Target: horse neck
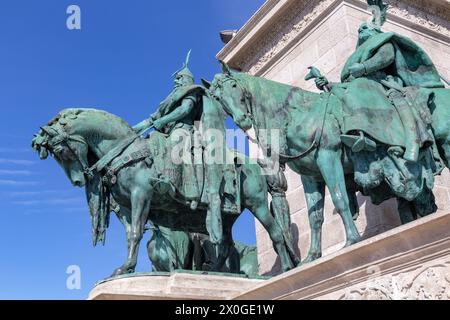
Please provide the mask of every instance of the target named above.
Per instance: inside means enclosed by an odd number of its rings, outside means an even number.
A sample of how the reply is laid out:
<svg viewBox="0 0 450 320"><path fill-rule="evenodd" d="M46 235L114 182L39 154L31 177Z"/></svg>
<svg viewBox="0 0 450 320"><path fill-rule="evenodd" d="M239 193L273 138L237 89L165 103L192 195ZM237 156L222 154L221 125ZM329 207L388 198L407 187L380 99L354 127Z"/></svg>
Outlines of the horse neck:
<svg viewBox="0 0 450 320"><path fill-rule="evenodd" d="M240 76L246 89L251 94L252 112L259 129L278 129L286 125L292 115L298 112L302 112L302 107L307 109L305 104L294 103L293 100L308 101L311 97L319 98L320 94L304 90L298 87L293 86L258 77L251 76L244 74ZM272 105L268 105L268 101L272 101Z"/></svg>
<svg viewBox="0 0 450 320"><path fill-rule="evenodd" d="M99 111L95 111L89 114L82 114L79 118L79 130L74 130L83 137L88 145L90 150L95 154L97 158L101 158L112 149L121 141L125 138L133 134L132 128L121 119L115 116Z"/></svg>

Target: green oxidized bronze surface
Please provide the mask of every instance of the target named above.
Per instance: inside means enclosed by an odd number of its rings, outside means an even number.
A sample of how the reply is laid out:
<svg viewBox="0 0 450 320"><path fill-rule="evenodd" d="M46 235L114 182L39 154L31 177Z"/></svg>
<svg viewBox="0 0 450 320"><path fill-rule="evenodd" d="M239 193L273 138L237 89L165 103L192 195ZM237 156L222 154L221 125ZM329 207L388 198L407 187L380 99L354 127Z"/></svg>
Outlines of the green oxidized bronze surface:
<svg viewBox="0 0 450 320"><path fill-rule="evenodd" d="M322 93L313 93L291 86L233 71L224 64L222 72L210 83L204 79L203 85L195 85L193 73L188 69L189 55L181 69L176 72L173 90L149 118L132 127L119 118L104 111L92 109L65 109L38 132L33 141L33 147L44 160L51 153L75 186L85 187L92 220L93 243L104 242L110 211L114 212L126 229L128 253L125 263L114 271L114 275L134 273L139 244L148 224L152 233L147 249L155 272L172 272L179 269L195 271L203 270L257 275L256 248L233 242L231 228L244 209L248 208L268 232L279 257L283 272L299 264L293 245L289 208L286 198L287 183L284 173L286 165L301 176L307 204L311 231L311 246L304 263L321 257L321 233L326 186L330 191L332 201L345 226L347 246L361 239L354 222L358 215L357 191L369 196L377 204L396 197L402 223L437 211L433 194L434 176L450 165L450 91L445 88L433 63L426 53L411 40L398 34L381 32L381 27L386 18L386 6L382 0L367 1L374 9L374 20L360 26L357 48L349 58L342 72L341 83L331 83L313 67L305 79L314 79ZM246 157L228 149L223 141L227 113L247 133L253 127L256 141L265 153L265 157L252 164ZM180 157L189 161L174 162L174 150L178 150ZM156 129L144 138L144 133L151 128ZM218 156L222 161L209 161ZM272 199L269 205L268 192Z"/></svg>
<svg viewBox="0 0 450 320"><path fill-rule="evenodd" d="M209 86L212 95L217 98L239 126L245 131L254 128L259 147L274 153L272 144L277 143L280 161L286 164L301 176L307 202L311 229L311 245L309 253L303 262L309 262L321 256L321 228L323 221L325 186L329 188L334 206L343 219L348 245L359 241L359 234L352 219L357 217L358 205L355 192L360 191L365 195L369 195L374 203L378 204L393 197L398 199L400 215L403 223L437 211L432 190L435 178L450 161L450 91L445 88L433 63L426 53L411 40L394 33L383 33L378 26L364 23L359 30L359 39L357 49L348 60L342 72L342 83L331 83L313 67L305 79L315 79L318 87L323 93L313 93L291 86L233 71L223 64L223 73L217 75ZM261 132L277 128L282 132L276 142Z"/></svg>

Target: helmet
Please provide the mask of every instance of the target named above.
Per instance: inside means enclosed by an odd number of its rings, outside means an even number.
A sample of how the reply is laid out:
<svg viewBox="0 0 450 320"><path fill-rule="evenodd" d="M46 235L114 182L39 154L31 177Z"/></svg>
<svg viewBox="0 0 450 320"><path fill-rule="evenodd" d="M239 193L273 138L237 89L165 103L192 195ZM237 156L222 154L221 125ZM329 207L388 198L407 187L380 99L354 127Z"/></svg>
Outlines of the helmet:
<svg viewBox="0 0 450 320"><path fill-rule="evenodd" d="M183 65L182 69L179 70L174 73L173 76L177 79L178 79L182 78L185 82L194 83L194 77L192 73L189 69L188 67L190 56L191 50L189 50L184 64Z"/></svg>

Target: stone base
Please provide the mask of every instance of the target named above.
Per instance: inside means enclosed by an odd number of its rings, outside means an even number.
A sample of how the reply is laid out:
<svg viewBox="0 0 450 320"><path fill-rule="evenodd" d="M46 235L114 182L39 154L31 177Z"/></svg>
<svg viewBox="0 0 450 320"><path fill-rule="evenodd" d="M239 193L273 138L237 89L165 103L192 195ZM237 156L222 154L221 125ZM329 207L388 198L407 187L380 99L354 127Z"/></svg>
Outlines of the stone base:
<svg viewBox="0 0 450 320"><path fill-rule="evenodd" d="M131 276L108 279L100 283L91 291L89 299L197 299L202 300L225 299L253 299L258 300L281 299L427 299L450 299L450 213L437 213L408 224L398 227L300 267L267 280L232 276L223 274L189 272L138 274Z"/></svg>
<svg viewBox="0 0 450 320"><path fill-rule="evenodd" d="M439 299L446 300L450 299L450 213L440 213L429 216L391 230L344 249L306 265L292 270L259 284L243 293L235 295L231 299L391 299Z"/></svg>
<svg viewBox="0 0 450 320"><path fill-rule="evenodd" d="M89 294L89 300L168 300L177 299L212 300L227 299L249 289L264 281L260 279L250 279L242 277L217 273L187 272L181 272L167 273L162 272L137 274L118 277L107 279L99 282Z"/></svg>

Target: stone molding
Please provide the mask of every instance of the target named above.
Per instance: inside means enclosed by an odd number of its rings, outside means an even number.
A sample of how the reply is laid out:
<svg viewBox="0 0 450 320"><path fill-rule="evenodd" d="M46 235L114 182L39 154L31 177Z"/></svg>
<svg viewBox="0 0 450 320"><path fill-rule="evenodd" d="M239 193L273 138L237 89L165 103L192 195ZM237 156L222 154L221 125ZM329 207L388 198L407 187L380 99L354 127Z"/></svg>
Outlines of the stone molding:
<svg viewBox="0 0 450 320"><path fill-rule="evenodd" d="M233 299L392 299L449 299L450 285L450 213L434 214L405 225L395 228L308 264L267 280L244 293L236 295Z"/></svg>
<svg viewBox="0 0 450 320"><path fill-rule="evenodd" d="M395 275L391 275L379 278L357 287L349 290L342 295L338 300L433 300L450 300L450 257L448 257L440 263L435 262L418 267L411 271L405 271Z"/></svg>
<svg viewBox="0 0 450 320"><path fill-rule="evenodd" d="M261 75L269 66L271 60L285 52L301 37L314 27L334 9L342 5L351 5L365 11L367 4L365 0L314 0L310 1L298 0L269 0L255 14L230 42L218 53L217 58L226 62L235 68L254 75ZM429 32L436 38L445 38L446 42L450 40L450 4L447 0L442 5L443 1L431 0L424 5L422 0L412 0L407 3L403 0L387 0L390 5L388 12L388 20L395 20L402 24L420 28L422 32Z"/></svg>
<svg viewBox="0 0 450 320"><path fill-rule="evenodd" d="M98 283L89 294L89 300L158 300L163 299L167 300L176 299L214 300L219 299L226 299L231 296L248 289L263 281L258 279L248 279L248 278L215 273L209 274L205 272L180 272L169 273L161 272L142 274L134 274L130 276L121 276L104 280Z"/></svg>

